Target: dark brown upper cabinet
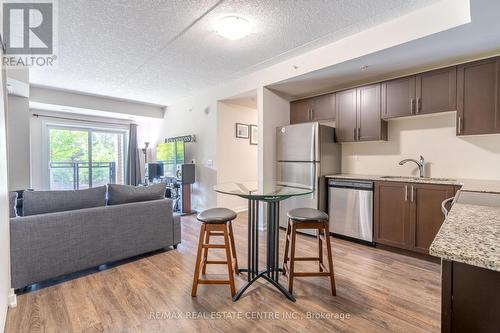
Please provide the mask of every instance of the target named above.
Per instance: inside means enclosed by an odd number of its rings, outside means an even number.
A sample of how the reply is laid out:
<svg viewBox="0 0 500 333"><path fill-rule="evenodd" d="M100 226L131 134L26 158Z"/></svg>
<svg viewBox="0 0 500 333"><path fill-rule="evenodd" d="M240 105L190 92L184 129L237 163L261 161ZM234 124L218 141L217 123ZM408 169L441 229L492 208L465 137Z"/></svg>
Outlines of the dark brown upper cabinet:
<svg viewBox="0 0 500 333"><path fill-rule="evenodd" d="M335 94L327 94L319 96L295 101L290 103L290 124L314 121L332 120L335 119Z"/></svg>
<svg viewBox="0 0 500 333"><path fill-rule="evenodd" d="M415 76L406 77L384 82L382 84L382 118L387 119L413 115L416 107L416 92L415 87L416 81Z"/></svg>
<svg viewBox="0 0 500 333"><path fill-rule="evenodd" d="M329 94L318 96L313 98L313 103L311 113L311 120L314 121L331 120L335 119L335 94L331 93L333 94Z"/></svg>
<svg viewBox="0 0 500 333"><path fill-rule="evenodd" d="M498 81L500 78L500 57L488 59L465 64L458 66L457 71L457 135L466 135L489 134L500 133L500 86Z"/></svg>
<svg viewBox="0 0 500 333"><path fill-rule="evenodd" d="M375 242L420 253L427 254L430 246L445 219L440 209L442 201L455 195L457 189L452 185L442 185L396 182L376 182L375 186L374 207L374 228Z"/></svg>
<svg viewBox="0 0 500 333"><path fill-rule="evenodd" d="M357 107L356 89L351 89L336 93L336 138L338 142L352 142L356 141L357 135Z"/></svg>
<svg viewBox="0 0 500 333"><path fill-rule="evenodd" d="M306 122L310 121L310 110L312 107L312 99L303 99L305 100L301 100L295 101L290 103L290 123L292 124Z"/></svg>
<svg viewBox="0 0 500 333"><path fill-rule="evenodd" d="M380 140L387 140L387 123L381 119L381 84L374 84L344 91L337 93L336 100L336 109L337 113L336 124L337 141L342 142L369 141Z"/></svg>
<svg viewBox="0 0 500 333"><path fill-rule="evenodd" d="M357 141L387 140L387 123L381 119L381 84L374 84L372 85L364 86L356 89L357 101Z"/></svg>
<svg viewBox="0 0 500 333"><path fill-rule="evenodd" d="M456 92L457 88L456 71L456 66L441 69L401 78L382 83L382 118L387 119L422 114L426 114L450 111L456 110Z"/></svg>
<svg viewBox="0 0 500 333"><path fill-rule="evenodd" d="M447 68L440 69L416 75L416 99L415 114L427 114L440 112L453 111L457 110L457 101L456 97L457 87L456 73L457 71L455 66Z"/></svg>

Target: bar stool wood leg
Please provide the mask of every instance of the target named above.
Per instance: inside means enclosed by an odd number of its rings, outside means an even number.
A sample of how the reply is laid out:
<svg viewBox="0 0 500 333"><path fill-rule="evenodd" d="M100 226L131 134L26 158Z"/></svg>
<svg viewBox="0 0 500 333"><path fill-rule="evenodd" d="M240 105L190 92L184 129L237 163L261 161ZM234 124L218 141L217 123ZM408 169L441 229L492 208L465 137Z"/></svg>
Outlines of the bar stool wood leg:
<svg viewBox="0 0 500 333"><path fill-rule="evenodd" d="M286 276L287 274L289 255L289 248L290 236L291 228L290 223L290 219L288 219L287 224L285 239L284 259L283 260L283 275Z"/></svg>
<svg viewBox="0 0 500 333"><path fill-rule="evenodd" d="M290 263L288 275L289 285L289 291L292 295L293 291L294 269L296 241L296 226L292 221L291 223L291 246Z"/></svg>
<svg viewBox="0 0 500 333"><path fill-rule="evenodd" d="M191 292L192 297L196 297L199 277L199 273L201 257L203 248L203 240L205 235L206 229L206 225L204 224L203 223L200 229L200 233L198 246L196 262L192 288L192 294Z"/></svg>
<svg viewBox="0 0 500 333"><path fill-rule="evenodd" d="M236 250L234 238L234 235L232 225L232 221L229 221L228 224L229 233L229 237L231 245L231 250L234 261L234 270L236 274L239 274L239 270L238 266Z"/></svg>
<svg viewBox="0 0 500 333"><path fill-rule="evenodd" d="M230 242L228 234L228 230L226 227L224 230L224 238L226 254L227 263L229 278L229 282L231 293L232 298L236 293L234 282L234 275L232 263L231 258Z"/></svg>
<svg viewBox="0 0 500 333"><path fill-rule="evenodd" d="M206 274L206 269L208 257L208 248L204 248L203 251L202 271L202 274ZM205 244L209 244L210 242L210 238L211 234L210 232L206 232L205 237Z"/></svg>
<svg viewBox="0 0 500 333"><path fill-rule="evenodd" d="M329 228L328 223L325 223L325 229L324 227L325 236L325 240L327 247L328 262L329 266L330 278L332 295L336 297L336 289L334 275L333 261L332 257L331 242L329 234Z"/></svg>
<svg viewBox="0 0 500 333"><path fill-rule="evenodd" d="M323 245L321 232L319 229L317 234L318 246L318 250L319 256L318 254L319 260L319 271L322 272L323 272Z"/></svg>

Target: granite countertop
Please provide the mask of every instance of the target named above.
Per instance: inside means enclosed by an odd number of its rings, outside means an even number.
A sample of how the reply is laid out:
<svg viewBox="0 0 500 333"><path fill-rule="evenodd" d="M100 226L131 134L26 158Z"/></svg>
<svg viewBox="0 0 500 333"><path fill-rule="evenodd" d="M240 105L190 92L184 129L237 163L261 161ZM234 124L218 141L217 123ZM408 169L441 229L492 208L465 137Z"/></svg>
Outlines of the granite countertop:
<svg viewBox="0 0 500 333"><path fill-rule="evenodd" d="M341 174L334 174L332 175L327 175L326 178L344 179L361 180L382 181L407 182L410 183L436 184L449 185L455 185L460 186L463 191L485 192L492 193L500 193L500 181L468 179L450 178L422 178L411 176L407 177L403 176L391 176L391 178L385 178L388 176L376 175Z"/></svg>
<svg viewBox="0 0 500 333"><path fill-rule="evenodd" d="M500 207L492 207L455 203L449 213L433 242L429 251L431 255L445 259L464 263L497 271L500 271Z"/></svg>
<svg viewBox="0 0 500 333"><path fill-rule="evenodd" d="M448 260L460 262L500 272L500 202L497 207L489 205L477 204L454 203L448 215L430 247L429 254ZM337 174L328 176L326 178L380 181L388 181L454 185L461 186L461 190L457 193L457 197L463 192L475 192L480 199L493 196L500 193L500 181L464 179L432 179L404 178L384 178L383 176L371 175Z"/></svg>

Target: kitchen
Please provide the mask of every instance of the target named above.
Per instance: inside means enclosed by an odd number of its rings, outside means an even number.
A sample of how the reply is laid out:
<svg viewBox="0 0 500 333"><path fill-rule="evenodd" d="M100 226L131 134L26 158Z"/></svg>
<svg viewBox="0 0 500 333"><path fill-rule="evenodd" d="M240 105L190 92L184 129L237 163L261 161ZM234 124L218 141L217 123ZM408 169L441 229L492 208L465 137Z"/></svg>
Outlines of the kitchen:
<svg viewBox="0 0 500 333"><path fill-rule="evenodd" d="M492 57L395 77L380 81L367 79L368 84L351 86L347 89L333 89L331 93L294 100L290 103L290 126L278 127L278 151L283 151L280 136L297 128L313 128L312 132L327 132L324 125L335 126L335 147L333 160L322 148L331 146L333 141L318 134L310 146L308 139L303 147L318 152L308 159L319 167L306 169L304 179L319 179L309 185L317 188L316 197L300 203L327 211L330 215L330 230L334 235L392 251L442 264L442 332L498 331L500 324L495 314L500 307L500 294L490 292L500 287L500 223L498 219L500 203L500 181L491 179L498 179L498 163L492 155L500 153L500 107L497 102L500 97L500 57ZM302 178L295 175L291 180L284 166L287 162L278 152L278 176L283 181L296 181ZM274 87L284 93L296 91L305 84L299 81ZM288 162L302 160L293 155ZM285 210L299 204L290 202ZM303 133L299 137L303 139L310 136ZM330 158L330 162L324 163L325 157Z"/></svg>

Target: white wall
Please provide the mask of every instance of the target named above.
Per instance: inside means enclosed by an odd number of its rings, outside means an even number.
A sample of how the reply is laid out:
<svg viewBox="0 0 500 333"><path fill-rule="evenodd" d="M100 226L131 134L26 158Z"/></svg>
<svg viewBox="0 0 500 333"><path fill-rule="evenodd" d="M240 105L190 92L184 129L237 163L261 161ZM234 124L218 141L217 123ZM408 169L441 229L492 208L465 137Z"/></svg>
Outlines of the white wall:
<svg viewBox="0 0 500 333"><path fill-rule="evenodd" d="M253 181L257 180L257 145L250 145L250 139L235 138L235 124L240 123L250 125L258 125L257 109L245 107L244 106L223 102L219 102L217 106L217 146L216 150L217 172L217 183L236 182ZM221 194L217 194L217 205L238 211L247 210L248 201L238 197Z"/></svg>
<svg viewBox="0 0 500 333"><path fill-rule="evenodd" d="M0 332L4 330L7 311L8 299L10 292L10 242L9 219L8 194L7 159L6 128L5 111L7 107L6 100L5 79L6 81L5 72L6 71L2 70L2 78L0 81ZM4 55L0 47L0 58Z"/></svg>
<svg viewBox="0 0 500 333"><path fill-rule="evenodd" d="M7 124L8 160L8 168L9 190L18 190L30 188L30 164L30 122L29 99L25 97L10 95L8 99Z"/></svg>
<svg viewBox="0 0 500 333"><path fill-rule="evenodd" d="M426 161L426 176L435 177L485 179L500 179L500 135L457 137L455 133L456 129L455 125L456 113L452 112L431 116L423 116L391 120L388 125L389 131L389 142L348 143L342 145L342 172L360 174L418 176L418 169L415 164L398 165L399 161L406 158L418 159L419 155L423 155Z"/></svg>
<svg viewBox="0 0 500 333"><path fill-rule="evenodd" d="M157 143L163 143L165 138L186 135L196 135L196 142L186 144L186 162L190 163L193 159L196 164L196 182L192 187L192 208L196 210L201 210L217 206L217 197L212 187L217 183L216 167L215 163L216 155L216 125L217 100L213 99L209 96L201 96L198 98L188 100L168 107L165 113Z"/></svg>
<svg viewBox="0 0 500 333"><path fill-rule="evenodd" d="M288 101L266 88L260 88L258 92L259 127L262 131L259 131L259 142L262 142L261 149L259 149L258 160L259 169L258 173L259 177L259 186L262 187L271 182L276 180L277 163L276 160L276 127L290 124L290 104Z"/></svg>

